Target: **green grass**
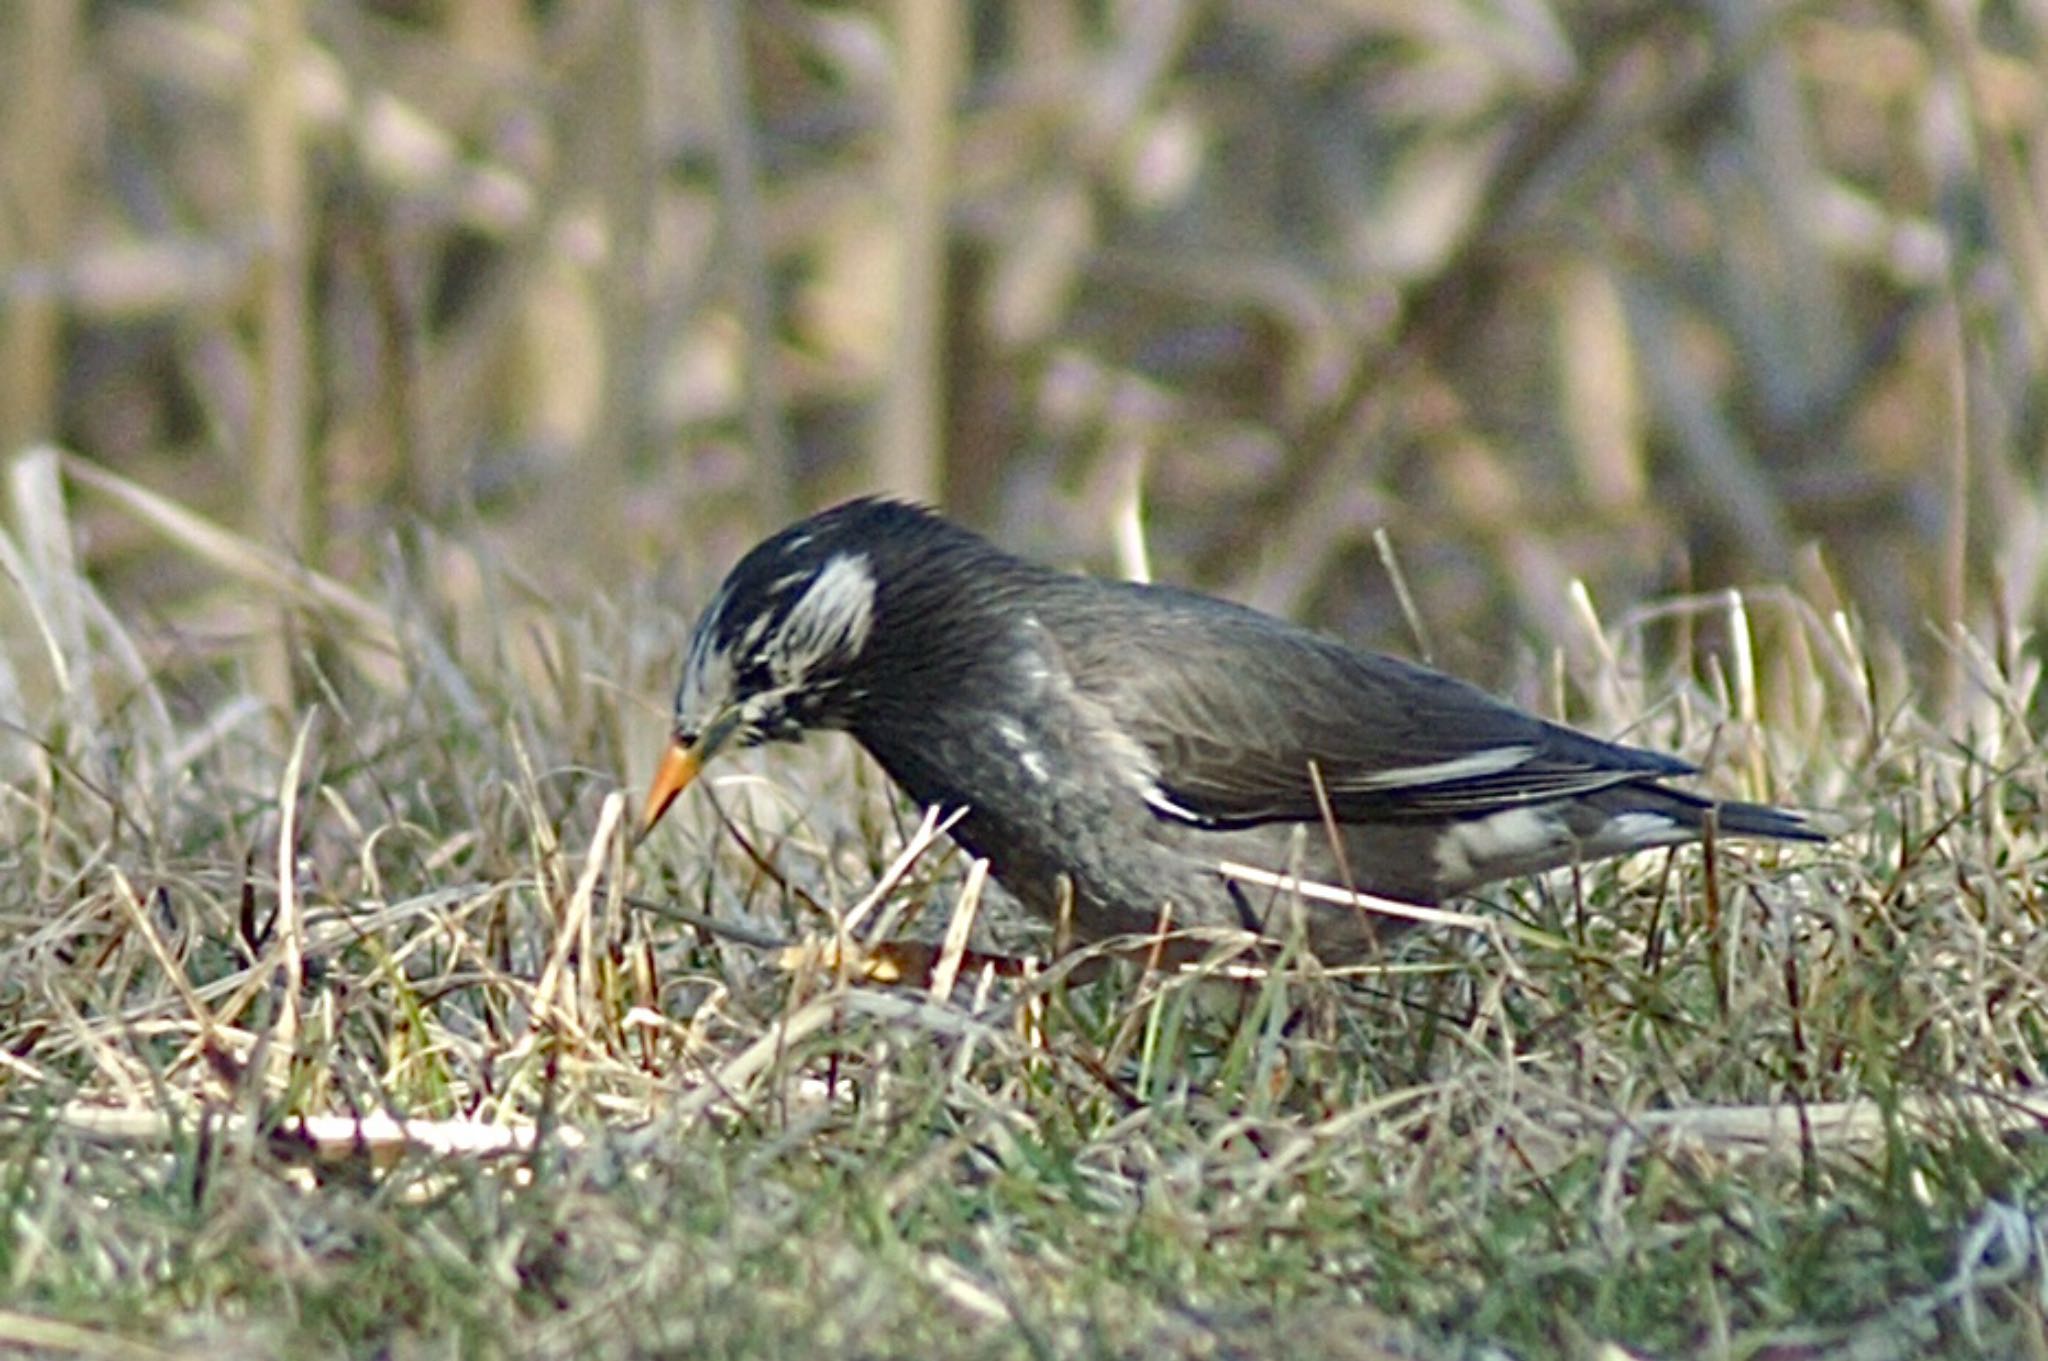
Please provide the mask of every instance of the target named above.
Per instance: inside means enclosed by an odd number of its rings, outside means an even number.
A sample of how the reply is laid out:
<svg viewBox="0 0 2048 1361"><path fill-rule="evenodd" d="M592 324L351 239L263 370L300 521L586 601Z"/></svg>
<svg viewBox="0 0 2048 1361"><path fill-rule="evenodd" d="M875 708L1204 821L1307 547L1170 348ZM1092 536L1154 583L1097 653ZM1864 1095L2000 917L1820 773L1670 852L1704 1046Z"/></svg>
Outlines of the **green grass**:
<svg viewBox="0 0 2048 1361"><path fill-rule="evenodd" d="M1635 675L1640 638L1614 634L1614 670L1570 689L1580 719L1697 755L1721 741L1720 781L1843 812L1849 830L1831 847L1679 852L1508 888L1490 902L1533 934L1415 931L1367 967L1330 971L1303 959L1246 980L1226 944L1205 968L1168 976L1122 961L1097 979L966 976L946 1001L695 931L661 915L679 907L787 940L825 940L916 829L878 774L842 739L739 758L711 788L773 873L754 863L695 791L660 835L628 859L607 802L656 750L676 616L628 607L579 613L497 582L507 613L482 647L450 627L431 579L409 580L382 607L400 651L382 658L316 626L300 633L303 735L243 701L236 667L126 631L81 577L45 577L20 596L31 614L80 605L91 620L63 669L43 655L49 728L10 734L5 804L0 1271L9 1299L0 1334L57 1354L125 1342L138 1354L1039 1356L1474 1355L1483 1341L1520 1355L1864 1356L2042 1354L2042 1262L2033 1241L2048 1153L2035 1131L2044 1012L2040 800L2048 775L2023 722L2040 707L2032 670L1947 719L1857 694L1855 667L1777 665L1757 686L1762 722L1740 743L1708 671ZM306 1143L295 1119L361 1113L520 1130L511 1151ZM896 932L935 939L960 892L964 868L940 841L888 895L913 914ZM1034 936L993 893L981 905L997 948L1028 951ZM289 807L293 894L280 894L278 840ZM1600 695L1655 697L1641 715L1605 711ZM160 659L139 679L113 660L130 649Z"/></svg>

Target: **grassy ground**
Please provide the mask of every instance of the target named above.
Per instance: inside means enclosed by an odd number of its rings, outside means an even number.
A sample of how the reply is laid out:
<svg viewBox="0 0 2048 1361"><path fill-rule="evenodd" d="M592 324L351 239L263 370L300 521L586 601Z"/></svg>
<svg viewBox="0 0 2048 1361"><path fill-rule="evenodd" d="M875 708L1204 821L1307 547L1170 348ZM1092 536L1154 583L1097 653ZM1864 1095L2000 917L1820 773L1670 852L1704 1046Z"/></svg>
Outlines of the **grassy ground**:
<svg viewBox="0 0 2048 1361"><path fill-rule="evenodd" d="M1278 5L1266 0L374 0L41 0L0 12L0 1348L57 1356L1695 1356L1762 1358L2046 1355L2043 630L2048 612L2048 13L2041 5L1513 0ZM1190 975L1060 962L844 741L735 759L631 854L620 831L659 747L684 628L740 550L802 509L874 488L927 494L1022 552L1209 588L1372 646L1400 640L1540 711L1701 761L1713 790L1839 812L1845 833L1828 848L1717 847L1512 885L1346 973L1295 956L1260 974L1228 941ZM939 940L971 908L977 950L1039 966L961 973L952 989L866 978L854 946Z"/></svg>
<svg viewBox="0 0 2048 1361"><path fill-rule="evenodd" d="M1572 1355L1847 1356L2044 1355L2040 1059L2048 1002L2044 958L2038 665L2006 639L1953 639L1971 682L1943 714L1900 700L1873 640L1792 600L1707 601L1603 629L1608 662L1559 686L1575 718L1712 761L1719 788L1842 810L1851 829L1832 847L1649 856L1495 894L1490 906L1529 931L1427 930L1348 972L1296 957L1248 976L1229 941L1205 968L1167 977L1124 962L1093 981L966 970L952 992L864 981L830 962L834 923L881 888L852 935L935 940L964 899L991 949L1031 939L939 843L902 865L917 820L844 740L742 758L634 856L621 843L622 785L652 759L682 615L640 599L590 609L546 599L476 548L421 537L382 601L342 595L299 616L295 662L322 700L286 731L206 657L205 640L126 619L65 564L61 523L13 560L17 683L40 677L64 717L4 746L15 776L0 807L0 1052L4 1052L0 1340L51 1355L1346 1356ZM1644 644L1673 620L1737 609L1766 664L1754 675L1643 668ZM157 519L257 592L283 592L253 547ZM449 581L482 582L499 627L463 635L442 596ZM18 497L50 496L54 463L16 464ZM760 934L747 944L674 921L678 909Z"/></svg>

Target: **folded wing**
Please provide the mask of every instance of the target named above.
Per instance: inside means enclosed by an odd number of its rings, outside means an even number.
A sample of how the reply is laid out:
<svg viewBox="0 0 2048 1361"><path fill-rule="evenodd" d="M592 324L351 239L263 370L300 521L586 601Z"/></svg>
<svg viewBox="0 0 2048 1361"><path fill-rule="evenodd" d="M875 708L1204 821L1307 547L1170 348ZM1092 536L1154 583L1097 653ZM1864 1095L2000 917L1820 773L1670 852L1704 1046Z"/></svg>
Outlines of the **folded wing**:
<svg viewBox="0 0 2048 1361"><path fill-rule="evenodd" d="M1472 686L1431 670L1299 632L1257 613L1168 589L1122 586L1104 591L1145 602L1141 624L1115 631L1075 630L1060 639L1069 650L1089 649L1092 655L1075 657L1075 675L1100 678L1093 695L1157 763L1155 810L1198 825L1227 826L1320 819L1319 781L1337 821L1421 822L1474 817L1585 794L1623 783L1694 773L1695 767L1674 758L1601 741L1513 709Z"/></svg>

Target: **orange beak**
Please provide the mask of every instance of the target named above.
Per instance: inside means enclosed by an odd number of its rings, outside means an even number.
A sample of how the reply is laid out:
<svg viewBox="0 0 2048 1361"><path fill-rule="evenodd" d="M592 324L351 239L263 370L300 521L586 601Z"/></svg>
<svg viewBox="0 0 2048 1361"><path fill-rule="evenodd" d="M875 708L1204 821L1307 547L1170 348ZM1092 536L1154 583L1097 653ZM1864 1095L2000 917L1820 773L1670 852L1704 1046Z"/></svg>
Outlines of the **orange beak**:
<svg viewBox="0 0 2048 1361"><path fill-rule="evenodd" d="M701 759L698 753L701 746L686 746L680 742L673 742L665 753L656 771L645 800L639 836L644 838L660 820L676 797L692 783L701 769Z"/></svg>

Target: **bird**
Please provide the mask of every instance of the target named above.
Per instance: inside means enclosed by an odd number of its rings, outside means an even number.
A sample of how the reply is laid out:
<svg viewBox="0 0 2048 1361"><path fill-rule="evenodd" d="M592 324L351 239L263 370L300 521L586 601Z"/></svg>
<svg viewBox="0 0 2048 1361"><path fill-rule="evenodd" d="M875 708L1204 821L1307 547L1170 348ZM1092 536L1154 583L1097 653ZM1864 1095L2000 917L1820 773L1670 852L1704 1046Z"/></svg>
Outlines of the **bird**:
<svg viewBox="0 0 2048 1361"><path fill-rule="evenodd" d="M1019 557L925 507L895 498L861 497L808 516L758 543L732 569L694 624L674 701L672 736L647 792L639 834L643 839L709 761L725 751L832 730L850 734L913 801L958 813L949 833L1022 905L1063 925L1075 943L1154 933L1159 927L1245 928L1280 942L1297 930L1325 961L1356 960L1404 923L1224 871L1240 865L1426 907L1505 879L1709 836L1825 842L1817 815L1752 803L1711 799L1668 783L1699 772L1683 759L1600 739L1516 708L1469 683L1411 661L1359 649L1251 608L1190 590L1068 573Z"/></svg>

